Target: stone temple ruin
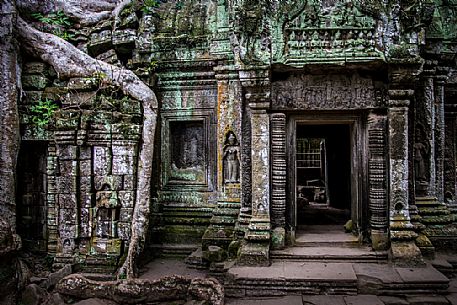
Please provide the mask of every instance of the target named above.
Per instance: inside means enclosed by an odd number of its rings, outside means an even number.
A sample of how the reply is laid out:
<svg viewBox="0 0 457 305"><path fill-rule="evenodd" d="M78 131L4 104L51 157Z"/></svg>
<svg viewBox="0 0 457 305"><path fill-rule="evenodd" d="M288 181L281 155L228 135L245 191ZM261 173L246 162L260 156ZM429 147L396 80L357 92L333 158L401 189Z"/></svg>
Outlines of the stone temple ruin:
<svg viewBox="0 0 457 305"><path fill-rule="evenodd" d="M423 257L432 257L437 249L455 249L457 244L456 163L457 99L456 40L457 30L455 1L423 3L399 12L393 8L383 9L377 1L363 3L340 0L300 0L279 2L187 0L163 2L152 15L127 7L118 21L107 21L95 27L75 30L71 42L98 59L131 69L155 91L159 102L159 114L155 139L150 225L144 253L149 258L170 254L188 256L187 263L198 267L224 271L228 259L240 265L266 266L275 258L287 256L301 234L338 227L357 239L360 245L375 250L378 259L401 264L420 264ZM25 96L20 105L22 138L18 170L17 227L25 248L49 254L57 267L70 263L92 272L114 272L124 260L129 243L138 177L138 160L144 116L140 102L105 84L101 75L85 78L59 79L51 67L36 59L25 58L22 81ZM49 103L57 105L51 115L35 110L38 104L49 110Z"/></svg>

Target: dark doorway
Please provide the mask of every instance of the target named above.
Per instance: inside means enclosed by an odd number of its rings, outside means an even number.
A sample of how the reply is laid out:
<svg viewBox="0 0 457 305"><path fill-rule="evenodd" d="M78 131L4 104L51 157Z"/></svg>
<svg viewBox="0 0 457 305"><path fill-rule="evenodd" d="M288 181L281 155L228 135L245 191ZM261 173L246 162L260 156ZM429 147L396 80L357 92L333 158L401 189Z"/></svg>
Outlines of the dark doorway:
<svg viewBox="0 0 457 305"><path fill-rule="evenodd" d="M297 225L326 225L345 224L351 217L351 124L320 124L314 125L297 123L296 128L295 159L296 175L295 179L296 191Z"/></svg>
<svg viewBox="0 0 457 305"><path fill-rule="evenodd" d="M17 171L18 175L17 180L17 231L21 238L25 250L36 252L47 252L47 246L46 217L47 214L46 197L46 179L47 143L42 141L22 141L19 153Z"/></svg>

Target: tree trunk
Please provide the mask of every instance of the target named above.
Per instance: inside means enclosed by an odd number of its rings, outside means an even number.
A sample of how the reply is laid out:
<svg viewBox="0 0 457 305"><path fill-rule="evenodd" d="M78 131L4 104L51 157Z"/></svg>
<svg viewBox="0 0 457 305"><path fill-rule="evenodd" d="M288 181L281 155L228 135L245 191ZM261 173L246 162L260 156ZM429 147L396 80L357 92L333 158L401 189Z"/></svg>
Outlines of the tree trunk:
<svg viewBox="0 0 457 305"><path fill-rule="evenodd" d="M96 73L103 73L106 77L103 81L108 81L122 89L124 93L142 102L144 118L142 134L142 141L139 156L137 194L132 223L131 237L127 258L119 273L130 278L135 276L135 262L143 247L148 228L151 196L151 187L152 163L154 148L154 139L157 116L157 100L154 92L131 71L126 69L117 67L95 59L84 53L71 44L60 38L51 34L41 32L33 28L22 19L18 18L17 32L22 42L22 46L29 52L39 57L44 61L53 66L59 77L89 77Z"/></svg>
<svg viewBox="0 0 457 305"><path fill-rule="evenodd" d="M0 80L0 216L0 276L3 280L0 289L0 304L15 304L15 292L17 288L17 272L15 268L16 257L15 252L20 246L17 238L15 225L16 221L15 216L15 203L16 199L15 188L15 176L20 137L19 124L18 107L17 109L19 71L17 59L17 51L13 35L16 19L15 3L11 0L0 0Z"/></svg>

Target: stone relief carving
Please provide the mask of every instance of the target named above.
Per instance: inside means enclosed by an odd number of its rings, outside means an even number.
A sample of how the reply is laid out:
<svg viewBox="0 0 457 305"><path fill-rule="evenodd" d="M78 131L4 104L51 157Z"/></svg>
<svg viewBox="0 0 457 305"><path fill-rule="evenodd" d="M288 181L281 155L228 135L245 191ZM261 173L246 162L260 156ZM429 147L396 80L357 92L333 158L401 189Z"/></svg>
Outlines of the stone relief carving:
<svg viewBox="0 0 457 305"><path fill-rule="evenodd" d="M308 60L314 61L321 57L326 59L327 61L332 58L361 57L379 57L380 53L375 49L375 36L374 19L363 14L356 4L350 1L307 1L300 13L291 14L285 24L284 30L285 40L285 52L289 60L292 58L305 58Z"/></svg>
<svg viewBox="0 0 457 305"><path fill-rule="evenodd" d="M170 178L172 179L188 181L203 181L205 173L205 147L203 139L203 122L193 121L186 122L182 121L183 122L171 122L170 127L171 159L171 173Z"/></svg>
<svg viewBox="0 0 457 305"><path fill-rule="evenodd" d="M96 201L94 225L95 234L93 236L105 238L113 238L117 237L117 223L119 219L119 213L120 203L117 192L113 190L113 187L109 183L105 183L100 190L97 191L96 196Z"/></svg>
<svg viewBox="0 0 457 305"><path fill-rule="evenodd" d="M226 139L224 145L223 165L224 173L224 183L236 183L240 181L240 172L239 149L239 144L235 135L232 131L229 131L226 136Z"/></svg>
<svg viewBox="0 0 457 305"><path fill-rule="evenodd" d="M375 88L373 81L370 79L357 76L325 75L320 76L304 75L290 77L288 80L274 82L272 85L272 94L273 108L278 110L289 109L317 110L336 109L376 108L382 107L384 91L380 88Z"/></svg>

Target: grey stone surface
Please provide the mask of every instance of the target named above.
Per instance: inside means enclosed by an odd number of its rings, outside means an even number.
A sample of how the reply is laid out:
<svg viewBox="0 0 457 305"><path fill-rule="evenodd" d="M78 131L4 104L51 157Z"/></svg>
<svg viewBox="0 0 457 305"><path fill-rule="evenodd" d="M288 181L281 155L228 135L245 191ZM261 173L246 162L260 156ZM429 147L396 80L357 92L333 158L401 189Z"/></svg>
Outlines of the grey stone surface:
<svg viewBox="0 0 457 305"><path fill-rule="evenodd" d="M302 299L304 305L345 305L344 297L342 296L323 296L319 295L317 296L313 295L311 296L307 295L303 295Z"/></svg>
<svg viewBox="0 0 457 305"><path fill-rule="evenodd" d="M346 303L346 305L384 305L384 304L377 296L371 295L358 295L356 296L345 296L344 299Z"/></svg>
<svg viewBox="0 0 457 305"><path fill-rule="evenodd" d="M410 296L412 297L407 297L407 301L408 301L410 305L448 305L449 303L447 299L443 296Z"/></svg>
<svg viewBox="0 0 457 305"><path fill-rule="evenodd" d="M445 276L431 266L427 266L426 268L395 268L397 272L403 281L409 283L419 283L423 282L432 283L430 282L447 283L449 280Z"/></svg>
<svg viewBox="0 0 457 305"><path fill-rule="evenodd" d="M392 296L379 296L379 299L386 305L409 305L409 304L404 298Z"/></svg>
<svg viewBox="0 0 457 305"><path fill-rule="evenodd" d="M252 298L234 299L230 299L226 300L225 304L228 305L301 305L303 304L301 296L285 296L287 297L273 298L258 298L260 297ZM332 304L335 305L340 305L338 304Z"/></svg>

